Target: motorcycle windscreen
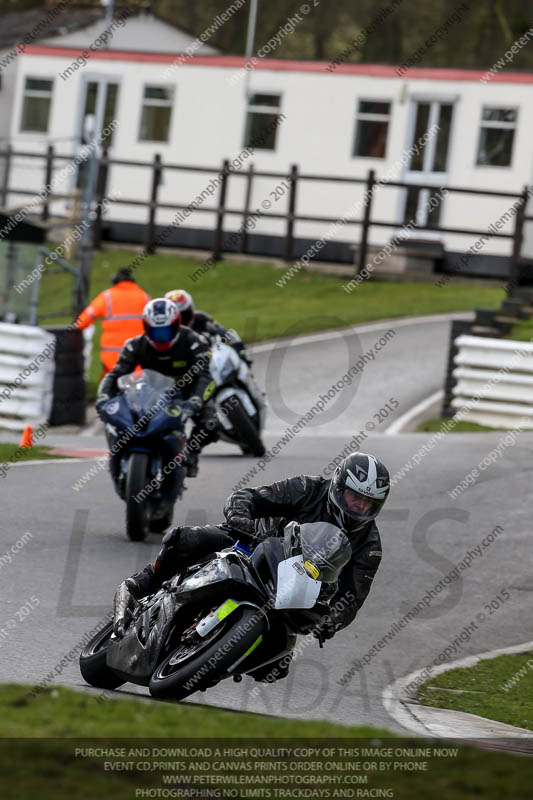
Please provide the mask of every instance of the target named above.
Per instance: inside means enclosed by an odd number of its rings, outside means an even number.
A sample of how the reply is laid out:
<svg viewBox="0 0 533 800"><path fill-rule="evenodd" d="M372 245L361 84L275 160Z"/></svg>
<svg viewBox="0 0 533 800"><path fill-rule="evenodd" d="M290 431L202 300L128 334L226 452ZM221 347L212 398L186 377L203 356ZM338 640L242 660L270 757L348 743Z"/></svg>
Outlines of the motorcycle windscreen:
<svg viewBox="0 0 533 800"><path fill-rule="evenodd" d="M239 356L232 347L220 342L220 339L212 348L210 363L210 371L216 383L220 386L234 374L238 372L241 361Z"/></svg>
<svg viewBox="0 0 533 800"><path fill-rule="evenodd" d="M300 554L278 563L277 590L275 604L275 609L311 609L317 601L321 586L321 582L311 578L305 570L303 558Z"/></svg>
<svg viewBox="0 0 533 800"><path fill-rule="evenodd" d="M174 380L170 377L152 370L147 369L122 376L119 380L118 384L124 395L130 408L140 414L153 407L161 407L159 403L163 395L167 394L169 399L173 396Z"/></svg>
<svg viewBox="0 0 533 800"><path fill-rule="evenodd" d="M348 538L344 532L335 525L325 522L318 522L314 523L305 523L300 526L301 549L306 570L311 576L325 582L334 582L338 579L342 570L352 556L352 548Z"/></svg>

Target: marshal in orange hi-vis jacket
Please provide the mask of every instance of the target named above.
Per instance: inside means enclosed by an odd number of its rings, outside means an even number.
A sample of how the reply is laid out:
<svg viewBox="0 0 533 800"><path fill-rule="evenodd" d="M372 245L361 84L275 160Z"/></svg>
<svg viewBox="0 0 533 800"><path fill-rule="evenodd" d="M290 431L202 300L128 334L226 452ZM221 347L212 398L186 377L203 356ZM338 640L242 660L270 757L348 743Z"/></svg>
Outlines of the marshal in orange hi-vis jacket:
<svg viewBox="0 0 533 800"><path fill-rule="evenodd" d="M151 299L149 295L137 285L128 268L123 268L118 271L112 280L113 286L99 294L81 313L76 322L76 327L83 329L93 324L97 318L103 318L101 342L101 359L105 374L114 367L117 362L122 347L127 339L143 333L142 314L145 305Z"/></svg>

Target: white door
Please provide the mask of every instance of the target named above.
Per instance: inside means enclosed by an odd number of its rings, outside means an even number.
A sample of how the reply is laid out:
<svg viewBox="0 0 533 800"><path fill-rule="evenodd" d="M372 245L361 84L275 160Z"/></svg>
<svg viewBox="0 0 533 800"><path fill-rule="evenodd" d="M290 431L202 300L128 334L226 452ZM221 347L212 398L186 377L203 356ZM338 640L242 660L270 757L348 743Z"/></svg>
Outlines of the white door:
<svg viewBox="0 0 533 800"><path fill-rule="evenodd" d="M447 184L450 136L452 126L454 105L453 101L431 100L418 100L411 100L411 104L407 150L415 148L403 177L404 181L416 185L403 191L401 219L403 223L411 221L422 227L439 225L442 202L436 202L440 187ZM423 231L424 238L428 239L428 231ZM418 188L417 184L421 186L429 186L434 188ZM429 235L438 238L438 232Z"/></svg>
<svg viewBox="0 0 533 800"><path fill-rule="evenodd" d="M115 118L119 89L119 83L104 77L85 79L82 84L82 97L81 112L78 125L78 132L79 146L86 143L86 138L84 134L88 117L92 116L96 127L94 134L97 141L99 152L104 146L111 147L113 138L113 131L107 127ZM87 171L87 163L83 162L78 168L77 187L83 187ZM102 132L105 128L107 136L102 136Z"/></svg>

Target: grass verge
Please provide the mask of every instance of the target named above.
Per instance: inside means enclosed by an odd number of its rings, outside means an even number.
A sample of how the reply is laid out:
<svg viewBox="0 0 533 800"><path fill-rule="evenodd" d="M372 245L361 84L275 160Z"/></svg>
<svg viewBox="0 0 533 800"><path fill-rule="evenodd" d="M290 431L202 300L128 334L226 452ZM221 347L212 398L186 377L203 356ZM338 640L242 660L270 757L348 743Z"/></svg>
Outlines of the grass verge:
<svg viewBox="0 0 533 800"><path fill-rule="evenodd" d="M100 797L116 800L141 797L393 797L397 800L474 799L497 800L504 796L519 800L529 799L533 772L533 760L434 740L400 739L385 731L358 726L347 727L326 722L288 720L187 704L151 703L128 700L98 702L94 696L52 686L32 700L25 695L30 687L6 685L0 687L3 741L0 750L0 768L2 775L2 795L5 800L24 800L35 797L84 800ZM221 748L333 747L328 757L312 749L308 758L291 755L290 760L267 754L258 762ZM330 783L319 789L320 778L332 774L348 776L351 783L336 791ZM161 749L195 747L204 748L197 757L161 755ZM205 779L214 775L228 779L217 790L210 789ZM276 773L275 781L286 776L281 789L271 789L266 776ZM94 748L126 748L123 754L95 754ZM362 758L362 748L380 748L381 755ZM183 784L173 786L164 780L165 774L183 779ZM333 762L344 765L341 772L319 762ZM341 755L338 748L353 748ZM82 748L93 748L93 753L83 753ZM132 753L129 748L142 748L141 752ZM361 776L360 787L352 779Z"/></svg>
<svg viewBox="0 0 533 800"><path fill-rule="evenodd" d="M524 341L529 342L533 341L533 319L515 324L506 338L519 341Z"/></svg>
<svg viewBox="0 0 533 800"><path fill-rule="evenodd" d="M481 425L477 423L464 420L459 420L446 432L453 433L490 432L493 432L508 429L493 428ZM415 432L426 432L430 433L439 432L444 424L450 423L450 419L438 418L434 418L421 423L417 428Z"/></svg>
<svg viewBox="0 0 533 800"><path fill-rule="evenodd" d="M37 445L31 448L20 448L18 444L12 443L0 443L0 462L35 460L41 460L56 459L59 457L49 452L52 448L42 445Z"/></svg>
<svg viewBox="0 0 533 800"><path fill-rule="evenodd" d="M505 292L498 288L450 284L441 288L426 283L398 283L371 281L363 282L349 295L341 288L347 281L334 277L301 271L281 289L276 284L283 273L271 265L228 262L222 262L194 282L190 277L199 267L200 261L171 254L159 253L146 259L135 273L138 283L154 298L173 288L182 288L191 292L198 308L208 311L227 327L234 327L248 343L381 319L414 315L471 310L476 306L498 308ZM45 274L42 280L39 308L39 314L61 313L68 307L72 289L71 278L65 274ZM93 266L90 290L91 298L110 285L110 278L119 267L127 265L136 255L132 251L112 250L96 254ZM94 397L101 370L98 353L99 329L98 325L88 397ZM66 324L71 321L67 314L54 319L53 324Z"/></svg>
<svg viewBox="0 0 533 800"><path fill-rule="evenodd" d="M504 655L493 659L483 660L473 667L452 669L437 676L422 686L418 698L425 705L456 710L474 714L512 725L533 730L533 651L524 654Z"/></svg>
<svg viewBox="0 0 533 800"><path fill-rule="evenodd" d="M289 720L247 713L226 711L200 705L153 702L125 699L99 699L96 695L79 692L62 687L47 688L35 697L26 697L31 688L14 684L0 685L0 708L2 723L2 735L6 737L28 737L122 737L137 734L143 737L202 737L241 738L257 736L268 737L346 737L365 738L375 736L394 736L390 731L365 726L348 727L324 721L309 721Z"/></svg>

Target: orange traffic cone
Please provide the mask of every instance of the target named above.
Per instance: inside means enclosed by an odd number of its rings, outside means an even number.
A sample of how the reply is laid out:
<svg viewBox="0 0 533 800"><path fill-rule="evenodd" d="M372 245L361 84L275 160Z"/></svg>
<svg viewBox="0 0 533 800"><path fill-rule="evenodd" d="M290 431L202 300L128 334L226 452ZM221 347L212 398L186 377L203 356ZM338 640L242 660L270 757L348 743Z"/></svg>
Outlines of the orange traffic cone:
<svg viewBox="0 0 533 800"><path fill-rule="evenodd" d="M20 442L19 446L22 447L33 448L33 429L32 425L28 424L24 429Z"/></svg>

